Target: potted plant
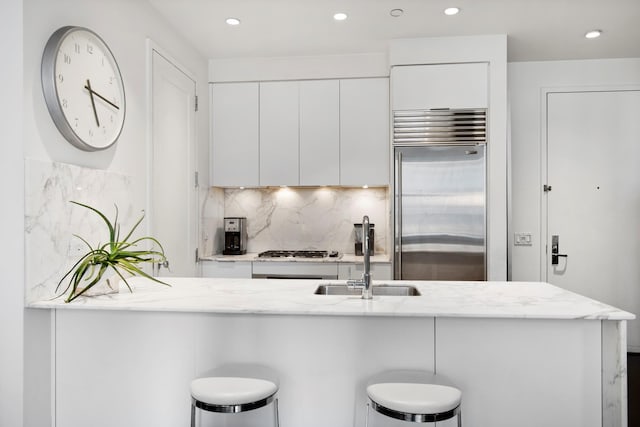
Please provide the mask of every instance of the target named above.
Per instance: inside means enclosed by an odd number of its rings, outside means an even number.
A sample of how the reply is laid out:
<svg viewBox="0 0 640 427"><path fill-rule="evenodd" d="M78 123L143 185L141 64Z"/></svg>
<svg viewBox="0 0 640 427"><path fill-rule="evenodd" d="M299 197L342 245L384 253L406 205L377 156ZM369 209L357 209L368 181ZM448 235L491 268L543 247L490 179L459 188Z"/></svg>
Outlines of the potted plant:
<svg viewBox="0 0 640 427"><path fill-rule="evenodd" d="M99 283L107 270L112 269L132 293L131 288L124 275L142 276L164 285L170 285L147 274L138 265L145 263L162 263L166 261L163 247L157 239L148 236L137 238L129 242L132 235L144 218L144 212L128 234L124 238L120 239L120 224L118 224L118 210L116 205L115 220L111 223L105 215L95 208L75 201L70 202L90 210L99 215L107 226L109 233L109 241L104 244L99 244L94 248L84 239L77 235L73 234L87 245L88 250L61 279L56 288L56 293L67 278L69 278L67 286L59 296L69 292L64 302L69 303L85 293ZM142 242L151 242L153 247L157 246L157 249L145 250L135 249Z"/></svg>

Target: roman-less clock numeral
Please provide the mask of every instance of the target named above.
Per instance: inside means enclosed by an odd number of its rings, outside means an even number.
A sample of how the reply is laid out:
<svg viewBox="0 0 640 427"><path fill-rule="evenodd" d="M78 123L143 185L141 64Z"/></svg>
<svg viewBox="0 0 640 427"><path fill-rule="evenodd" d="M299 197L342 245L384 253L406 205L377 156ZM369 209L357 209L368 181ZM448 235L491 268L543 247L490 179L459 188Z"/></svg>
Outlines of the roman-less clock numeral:
<svg viewBox="0 0 640 427"><path fill-rule="evenodd" d="M95 151L110 148L117 140L123 128L126 105L120 72L109 48L99 36L86 28L69 26L58 29L48 40L43 56L41 74L46 103L53 120L64 137L77 148L87 151Z"/></svg>

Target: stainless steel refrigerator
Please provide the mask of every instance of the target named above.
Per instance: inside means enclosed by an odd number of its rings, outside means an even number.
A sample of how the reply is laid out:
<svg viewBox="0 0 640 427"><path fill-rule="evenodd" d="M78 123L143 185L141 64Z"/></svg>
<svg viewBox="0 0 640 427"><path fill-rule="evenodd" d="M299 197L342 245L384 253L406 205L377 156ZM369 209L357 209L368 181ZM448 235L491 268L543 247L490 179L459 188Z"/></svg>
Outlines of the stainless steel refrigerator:
<svg viewBox="0 0 640 427"><path fill-rule="evenodd" d="M394 112L394 238L394 278L398 280L486 280L486 134L485 130L486 110L430 111Z"/></svg>

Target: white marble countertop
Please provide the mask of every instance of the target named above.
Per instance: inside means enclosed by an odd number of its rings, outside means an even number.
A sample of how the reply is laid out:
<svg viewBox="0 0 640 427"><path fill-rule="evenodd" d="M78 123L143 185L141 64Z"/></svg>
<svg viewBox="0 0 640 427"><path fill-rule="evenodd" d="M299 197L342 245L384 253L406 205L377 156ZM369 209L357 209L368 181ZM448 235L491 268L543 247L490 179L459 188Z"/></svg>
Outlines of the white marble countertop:
<svg viewBox="0 0 640 427"><path fill-rule="evenodd" d="M237 262L298 262L329 263L333 262L338 263L363 263L363 256L357 256L353 254L346 254L340 253L338 257L308 258L287 257L275 258L259 258L257 253L249 253L241 255L221 255L221 254L202 257L201 260L208 261ZM369 259L373 263L390 263L390 257L386 254L376 254Z"/></svg>
<svg viewBox="0 0 640 427"><path fill-rule="evenodd" d="M135 288L132 294L124 287L120 293L89 297L81 297L68 305L61 299L36 302L28 306L35 308L125 310L222 313L239 314L362 316L501 318L630 320L636 317L632 314L546 283L520 282L433 282L393 281L384 283L399 284L411 284L418 288L422 296L401 297L397 296L377 296L370 300L364 300L359 297L314 295L314 291L319 283L346 283L342 281L254 279L188 278L166 278L171 288L143 278L133 278L128 281Z"/></svg>

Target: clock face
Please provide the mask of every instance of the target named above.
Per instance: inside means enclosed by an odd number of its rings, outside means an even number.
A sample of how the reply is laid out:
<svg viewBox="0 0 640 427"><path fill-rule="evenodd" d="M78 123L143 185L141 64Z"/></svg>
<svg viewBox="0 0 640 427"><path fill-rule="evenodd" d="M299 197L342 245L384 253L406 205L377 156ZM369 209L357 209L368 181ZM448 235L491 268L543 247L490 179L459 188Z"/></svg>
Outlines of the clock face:
<svg viewBox="0 0 640 427"><path fill-rule="evenodd" d="M125 99L124 88L118 66L110 50L100 37L88 29L77 27L63 27L54 33L47 44L43 57L42 72L43 89L47 106L56 125L63 135L78 148L88 151L106 149L114 144L122 131L125 114Z"/></svg>

